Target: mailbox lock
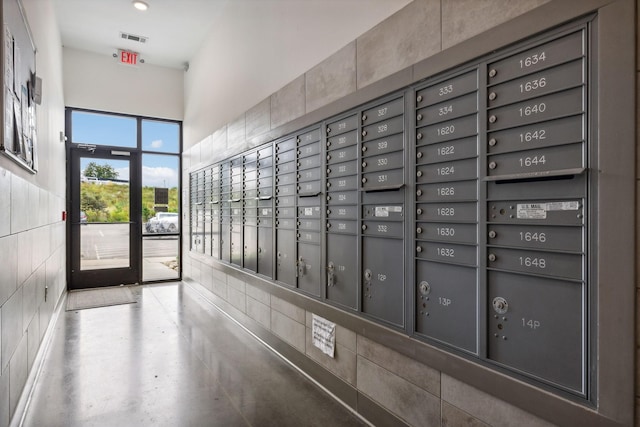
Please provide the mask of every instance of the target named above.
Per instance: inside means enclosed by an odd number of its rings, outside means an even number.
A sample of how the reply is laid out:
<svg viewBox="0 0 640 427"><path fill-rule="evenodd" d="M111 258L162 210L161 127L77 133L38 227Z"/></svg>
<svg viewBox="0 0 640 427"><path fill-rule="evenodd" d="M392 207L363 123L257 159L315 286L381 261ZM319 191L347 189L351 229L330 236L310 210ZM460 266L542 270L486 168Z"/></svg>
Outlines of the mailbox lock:
<svg viewBox="0 0 640 427"><path fill-rule="evenodd" d="M423 175L422 171L417 171L417 174L416 172L417 177L421 177Z"/></svg>
<svg viewBox="0 0 640 427"><path fill-rule="evenodd" d="M419 227L416 229L416 233L419 234L421 234L423 230L421 229L423 228Z"/></svg>
<svg viewBox="0 0 640 427"><path fill-rule="evenodd" d="M329 127L327 127L326 130L327 133L330 133L331 132L331 128Z"/></svg>
<svg viewBox="0 0 640 427"><path fill-rule="evenodd" d="M424 98L420 95L418 95L417 98L417 102L421 102L423 99Z"/></svg>
<svg viewBox="0 0 640 427"><path fill-rule="evenodd" d="M328 286L330 287L334 286L335 282L335 278L334 274L335 270L335 266L333 262L329 262L327 269L328 271L327 277L328 281Z"/></svg>
<svg viewBox="0 0 640 427"><path fill-rule="evenodd" d="M418 189L416 192L417 197L418 196L421 196L422 194L422 190Z"/></svg>
<svg viewBox="0 0 640 427"><path fill-rule="evenodd" d="M494 230L490 230L488 234L491 239L492 237L492 239L496 237L497 235L497 234Z"/></svg>
<svg viewBox="0 0 640 427"><path fill-rule="evenodd" d="M364 277L366 281L371 281L371 280L373 276L372 272L368 269L366 269L364 273Z"/></svg>
<svg viewBox="0 0 640 427"><path fill-rule="evenodd" d="M327 198L327 201L329 201L331 200L331 196L327 196L326 200Z"/></svg>
<svg viewBox="0 0 640 427"><path fill-rule="evenodd" d="M422 248L421 246L417 246L416 248L416 252L420 253L422 252Z"/></svg>
<svg viewBox="0 0 640 427"><path fill-rule="evenodd" d="M363 224L362 227L361 227L364 232L367 228L367 225Z"/></svg>
<svg viewBox="0 0 640 427"><path fill-rule="evenodd" d="M367 147L365 146L362 147L362 152L366 152L367 151Z"/></svg>
<svg viewBox="0 0 640 427"><path fill-rule="evenodd" d="M423 157L423 153L421 152L417 152L416 157L419 159Z"/></svg>
<svg viewBox="0 0 640 427"><path fill-rule="evenodd" d="M418 114L417 116L417 120L419 121L422 120L423 117L422 114Z"/></svg>
<svg viewBox="0 0 640 427"><path fill-rule="evenodd" d="M495 138L491 138L488 142L490 146L495 146L497 144L497 140Z"/></svg>
<svg viewBox="0 0 640 427"><path fill-rule="evenodd" d="M362 116L362 121L366 121L367 120L367 116L365 115Z"/></svg>
<svg viewBox="0 0 640 427"><path fill-rule="evenodd" d="M331 155L327 155L327 160L330 160L331 159Z"/></svg>
<svg viewBox="0 0 640 427"><path fill-rule="evenodd" d="M364 160L362 163L362 167L364 168L367 167L367 164Z"/></svg>
<svg viewBox="0 0 640 427"><path fill-rule="evenodd" d="M328 222L326 225L326 226L328 229L331 228L331 223Z"/></svg>
<svg viewBox="0 0 640 427"><path fill-rule="evenodd" d="M418 215L421 215L423 212L424 211L420 208L418 208L416 212L417 212Z"/></svg>
<svg viewBox="0 0 640 427"><path fill-rule="evenodd" d="M330 147L332 145L331 141L327 141L327 145L326 143L327 147Z"/></svg>
<svg viewBox="0 0 640 427"><path fill-rule="evenodd" d="M328 167L326 171L328 175L329 174L331 173L331 169L329 168Z"/></svg>
<svg viewBox="0 0 640 427"><path fill-rule="evenodd" d="M496 261L497 258L495 254L492 253L488 255L488 257L489 261L493 262Z"/></svg>
<svg viewBox="0 0 640 427"><path fill-rule="evenodd" d="M493 162L490 162L488 166L489 166L489 168L493 170L494 169L496 169L497 165L497 163L492 161Z"/></svg>
<svg viewBox="0 0 640 427"><path fill-rule="evenodd" d="M495 297L492 302L493 310L499 314L505 314L508 310L508 304L506 300L502 297Z"/></svg>
<svg viewBox="0 0 640 427"><path fill-rule="evenodd" d="M363 184L367 182L367 178L362 178L362 182Z"/></svg>
<svg viewBox="0 0 640 427"><path fill-rule="evenodd" d="M421 140L423 136L422 133L417 133L416 138L419 140Z"/></svg>
<svg viewBox="0 0 640 427"><path fill-rule="evenodd" d="M492 68L489 72L489 77L495 77L497 74L497 70L493 69Z"/></svg>
<svg viewBox="0 0 640 427"><path fill-rule="evenodd" d="M495 92L491 92L489 95L489 100L495 100L497 98L497 94Z"/></svg>
<svg viewBox="0 0 640 427"><path fill-rule="evenodd" d="M419 289L420 293L424 296L426 296L430 294L430 287L429 283L425 281L421 281L421 282L419 285Z"/></svg>
<svg viewBox="0 0 640 427"><path fill-rule="evenodd" d="M363 137L367 135L367 131L365 129L364 131L363 129L362 134Z"/></svg>
<svg viewBox="0 0 640 427"><path fill-rule="evenodd" d="M497 121L497 117L495 115L491 115L489 118L489 122L491 123L495 123Z"/></svg>

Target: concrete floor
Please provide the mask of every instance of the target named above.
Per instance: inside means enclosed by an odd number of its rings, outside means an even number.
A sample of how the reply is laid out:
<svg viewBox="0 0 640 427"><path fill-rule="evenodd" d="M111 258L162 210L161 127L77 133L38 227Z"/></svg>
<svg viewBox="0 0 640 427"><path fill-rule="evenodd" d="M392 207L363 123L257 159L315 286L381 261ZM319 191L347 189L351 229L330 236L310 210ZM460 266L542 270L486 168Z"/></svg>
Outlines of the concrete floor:
<svg viewBox="0 0 640 427"><path fill-rule="evenodd" d="M24 426L336 426L360 426L365 424L207 302L186 284L174 284L133 287L138 303L76 311L62 312L24 420Z"/></svg>

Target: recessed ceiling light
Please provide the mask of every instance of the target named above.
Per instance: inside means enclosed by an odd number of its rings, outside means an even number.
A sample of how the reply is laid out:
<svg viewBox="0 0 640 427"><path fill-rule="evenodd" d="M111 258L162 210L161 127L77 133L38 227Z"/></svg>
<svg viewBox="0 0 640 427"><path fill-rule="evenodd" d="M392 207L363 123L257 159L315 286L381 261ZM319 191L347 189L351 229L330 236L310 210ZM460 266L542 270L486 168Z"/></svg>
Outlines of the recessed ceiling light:
<svg viewBox="0 0 640 427"><path fill-rule="evenodd" d="M133 4L136 9L143 11L147 10L149 6L146 2L138 0L134 1L133 0Z"/></svg>

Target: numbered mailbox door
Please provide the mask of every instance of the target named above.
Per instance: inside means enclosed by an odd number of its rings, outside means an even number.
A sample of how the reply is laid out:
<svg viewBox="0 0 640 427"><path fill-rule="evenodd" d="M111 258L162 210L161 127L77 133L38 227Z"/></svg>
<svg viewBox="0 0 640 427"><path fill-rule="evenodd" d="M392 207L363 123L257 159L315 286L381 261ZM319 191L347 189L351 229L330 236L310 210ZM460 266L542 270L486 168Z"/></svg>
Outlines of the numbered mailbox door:
<svg viewBox="0 0 640 427"><path fill-rule="evenodd" d="M352 235L348 235L328 233L326 238L327 246L327 298L336 303L353 309L357 309L357 293L358 289L357 268L357 237Z"/></svg>

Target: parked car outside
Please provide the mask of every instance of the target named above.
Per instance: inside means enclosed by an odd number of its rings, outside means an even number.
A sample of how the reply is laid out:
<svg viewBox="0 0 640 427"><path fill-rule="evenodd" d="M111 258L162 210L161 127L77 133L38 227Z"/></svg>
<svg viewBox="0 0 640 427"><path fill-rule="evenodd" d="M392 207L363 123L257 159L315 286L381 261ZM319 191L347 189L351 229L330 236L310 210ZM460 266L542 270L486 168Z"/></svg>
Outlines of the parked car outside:
<svg viewBox="0 0 640 427"><path fill-rule="evenodd" d="M146 232L153 233L168 232L170 233L179 231L179 214L174 212L159 212L153 217L151 217L145 225Z"/></svg>

